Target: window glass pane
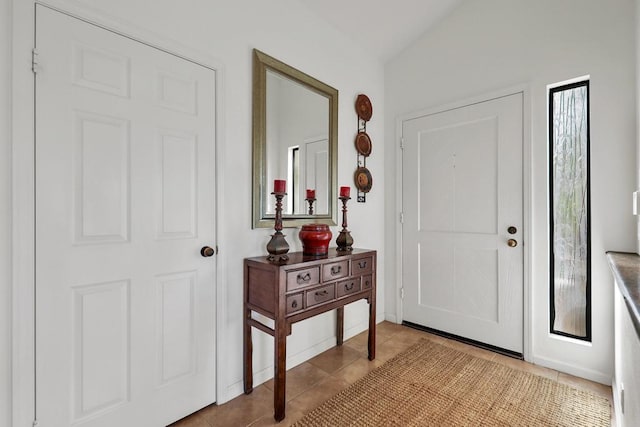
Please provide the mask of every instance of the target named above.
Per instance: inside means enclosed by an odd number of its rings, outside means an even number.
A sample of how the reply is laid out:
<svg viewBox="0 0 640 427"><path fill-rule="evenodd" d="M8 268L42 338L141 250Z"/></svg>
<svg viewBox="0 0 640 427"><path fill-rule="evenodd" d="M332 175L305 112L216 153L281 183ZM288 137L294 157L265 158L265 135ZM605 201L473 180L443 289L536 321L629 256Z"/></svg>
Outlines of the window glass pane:
<svg viewBox="0 0 640 427"><path fill-rule="evenodd" d="M550 98L551 168L552 222L551 289L552 293L551 328L554 333L590 340L590 259L589 214L589 126L588 81L552 89Z"/></svg>

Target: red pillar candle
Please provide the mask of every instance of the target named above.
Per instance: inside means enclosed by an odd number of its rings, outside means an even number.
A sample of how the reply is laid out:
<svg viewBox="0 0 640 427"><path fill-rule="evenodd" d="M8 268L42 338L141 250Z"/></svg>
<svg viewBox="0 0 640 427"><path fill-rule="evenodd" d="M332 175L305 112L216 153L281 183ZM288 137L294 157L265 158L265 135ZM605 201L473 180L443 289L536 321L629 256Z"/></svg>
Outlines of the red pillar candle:
<svg viewBox="0 0 640 427"><path fill-rule="evenodd" d="M306 192L306 198L309 199L315 199L315 190L313 189L307 189Z"/></svg>
<svg viewBox="0 0 640 427"><path fill-rule="evenodd" d="M274 179L274 192L277 193L282 193L286 192L286 180L280 180L276 179L275 181Z"/></svg>
<svg viewBox="0 0 640 427"><path fill-rule="evenodd" d="M340 186L340 197L350 197L350 187L346 186L342 186L341 188Z"/></svg>

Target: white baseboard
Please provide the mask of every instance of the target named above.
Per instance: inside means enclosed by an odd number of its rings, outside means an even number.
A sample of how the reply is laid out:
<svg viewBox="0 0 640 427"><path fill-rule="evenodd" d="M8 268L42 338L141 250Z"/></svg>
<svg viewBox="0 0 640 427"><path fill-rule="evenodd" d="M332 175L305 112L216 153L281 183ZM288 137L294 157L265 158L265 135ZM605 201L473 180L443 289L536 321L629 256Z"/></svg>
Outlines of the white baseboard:
<svg viewBox="0 0 640 427"><path fill-rule="evenodd" d="M533 361L534 364L542 366L575 376L610 386L612 381L611 376L601 372L572 365L552 359L536 356L534 354Z"/></svg>
<svg viewBox="0 0 640 427"><path fill-rule="evenodd" d="M401 322L398 322L397 317L395 314L394 314L385 314L384 319L384 320L397 324Z"/></svg>

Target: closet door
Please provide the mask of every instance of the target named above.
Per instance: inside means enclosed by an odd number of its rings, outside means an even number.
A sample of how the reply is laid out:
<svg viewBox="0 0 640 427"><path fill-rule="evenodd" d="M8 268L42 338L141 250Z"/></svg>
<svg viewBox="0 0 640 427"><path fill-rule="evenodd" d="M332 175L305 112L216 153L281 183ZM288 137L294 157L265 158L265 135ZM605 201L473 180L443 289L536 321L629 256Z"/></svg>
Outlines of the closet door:
<svg viewBox="0 0 640 427"><path fill-rule="evenodd" d="M215 245L215 71L50 9L38 5L36 13L36 46L39 62L36 84L36 410L41 426L164 426L215 401L215 257L201 257L201 247Z"/></svg>

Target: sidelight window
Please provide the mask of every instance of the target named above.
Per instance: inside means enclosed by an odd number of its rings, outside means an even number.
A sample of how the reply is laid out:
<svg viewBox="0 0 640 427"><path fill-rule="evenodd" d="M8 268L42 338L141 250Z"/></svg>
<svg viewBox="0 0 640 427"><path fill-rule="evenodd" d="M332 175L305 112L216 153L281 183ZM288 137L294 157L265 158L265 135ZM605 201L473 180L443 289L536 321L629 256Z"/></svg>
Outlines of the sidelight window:
<svg viewBox="0 0 640 427"><path fill-rule="evenodd" d="M551 249L550 266L550 333L591 341L591 280L590 215L589 124L589 80L583 80L549 89L550 195L550 245Z"/></svg>

